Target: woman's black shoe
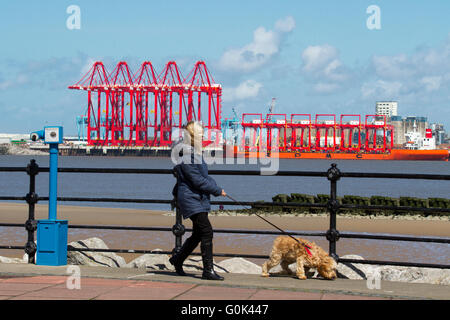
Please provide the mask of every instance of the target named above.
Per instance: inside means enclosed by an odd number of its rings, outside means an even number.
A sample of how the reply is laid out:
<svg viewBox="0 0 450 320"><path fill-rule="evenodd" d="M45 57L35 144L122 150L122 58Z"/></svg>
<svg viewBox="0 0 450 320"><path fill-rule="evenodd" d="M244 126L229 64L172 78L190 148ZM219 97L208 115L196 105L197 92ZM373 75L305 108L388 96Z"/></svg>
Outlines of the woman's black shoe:
<svg viewBox="0 0 450 320"><path fill-rule="evenodd" d="M173 255L172 256L169 260L169 261L175 268L176 273L181 276L185 276L187 275L184 271L182 265L183 267L183 263L186 259L192 252L198 244L199 241L195 238L191 236L184 243L178 252Z"/></svg>
<svg viewBox="0 0 450 320"><path fill-rule="evenodd" d="M173 255L169 260L170 263L175 267L175 271L178 275L182 276L186 276L187 275L184 271L182 267L183 262L179 263L177 262L176 255Z"/></svg>
<svg viewBox="0 0 450 320"><path fill-rule="evenodd" d="M203 270L202 279L209 280L224 280L224 278L216 273L214 270L213 263L213 252L212 241L208 241L206 242L201 244L201 248L203 265Z"/></svg>
<svg viewBox="0 0 450 320"><path fill-rule="evenodd" d="M216 280L223 281L224 279L225 278L219 275L213 270L204 270L202 275L202 279L209 280Z"/></svg>

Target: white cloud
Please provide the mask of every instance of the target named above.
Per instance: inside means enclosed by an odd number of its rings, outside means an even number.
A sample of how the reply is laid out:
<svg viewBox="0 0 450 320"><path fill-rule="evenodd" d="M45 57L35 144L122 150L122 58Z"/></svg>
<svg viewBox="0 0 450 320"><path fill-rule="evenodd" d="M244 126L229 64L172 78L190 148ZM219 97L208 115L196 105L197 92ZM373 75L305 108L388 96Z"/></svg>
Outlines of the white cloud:
<svg viewBox="0 0 450 320"><path fill-rule="evenodd" d="M359 68L351 68L345 65L341 59L338 49L328 44L309 46L302 51L301 56L302 60L301 73L310 85L312 92L323 94L341 92L346 89L354 89L359 90L360 98L366 101L372 100L388 99L401 100L415 103L419 101L429 101L438 99L436 95L443 96L448 95L450 91L450 34L448 39L438 46L434 47L420 47L410 54L374 55L369 64ZM430 97L430 93L435 94Z"/></svg>
<svg viewBox="0 0 450 320"><path fill-rule="evenodd" d="M344 65L340 59L338 50L330 45L326 44L324 45L309 46L301 53L302 61L302 74L307 77L312 84L313 90L318 93L330 93L339 90L344 82L348 81L351 77L351 71Z"/></svg>
<svg viewBox="0 0 450 320"><path fill-rule="evenodd" d="M263 86L262 84L256 81L252 80L246 80L240 84L236 87L224 87L222 95L224 102L229 102L238 100L242 100L255 97L259 94L260 90Z"/></svg>
<svg viewBox="0 0 450 320"><path fill-rule="evenodd" d="M23 74L16 74L12 79L8 80L0 81L0 90L4 90L9 89L13 87L18 87L26 84L29 82L29 78L27 75Z"/></svg>
<svg viewBox="0 0 450 320"><path fill-rule="evenodd" d="M338 55L338 52L336 48L327 44L320 46L321 45L315 46L308 46L302 53L303 66L303 70L307 72L315 72L320 71L327 67L331 63L335 61Z"/></svg>
<svg viewBox="0 0 450 320"><path fill-rule="evenodd" d="M373 89L369 90L369 86L375 83L368 81L362 85L362 92L366 92L366 97L368 91L381 92L394 95L393 98L397 98L402 95L409 95L411 99L418 98L423 98L427 93L440 91L450 89L450 58L450 37L440 46L431 48L423 47L418 49L410 55L404 54L399 54L388 56L374 56L371 63L374 74L377 80Z"/></svg>
<svg viewBox="0 0 450 320"><path fill-rule="evenodd" d="M89 57L81 68L80 74L83 76L87 73L96 61L92 58Z"/></svg>
<svg viewBox="0 0 450 320"><path fill-rule="evenodd" d="M295 19L291 16L286 17L286 18L278 20L275 24L275 29L281 32L291 32L295 27Z"/></svg>
<svg viewBox="0 0 450 320"><path fill-rule="evenodd" d="M0 90L5 90L9 88L9 87L13 85L14 84L10 81L6 80L5 81L1 81L0 84Z"/></svg>
<svg viewBox="0 0 450 320"><path fill-rule="evenodd" d="M415 70L412 67L411 63L408 58L405 54L401 54L393 56L373 56L373 64L376 74L381 77L387 79L394 79L410 77L414 74Z"/></svg>
<svg viewBox="0 0 450 320"><path fill-rule="evenodd" d="M251 72L263 66L269 62L273 56L279 53L282 39L285 34L291 32L295 27L295 19L289 16L276 22L274 30L267 30L263 27L258 27L253 34L253 41L250 43L240 48L233 48L226 51L224 53L220 59L219 64L221 69L229 71L234 71Z"/></svg>
<svg viewBox="0 0 450 320"><path fill-rule="evenodd" d="M425 90L429 92L438 90L439 89L441 85L442 77L440 76L429 76L427 77L423 77L420 82L425 86Z"/></svg>
<svg viewBox="0 0 450 320"><path fill-rule="evenodd" d="M374 82L367 82L362 85L361 89L361 93L363 98L368 98L380 100L386 99L391 101L391 99L396 100L398 97L403 87L402 83L398 81L390 81L378 80Z"/></svg>
<svg viewBox="0 0 450 320"><path fill-rule="evenodd" d="M315 84L313 88L315 92L320 93L331 93L336 91L340 87L338 84L334 83L326 83L320 82L316 84Z"/></svg>

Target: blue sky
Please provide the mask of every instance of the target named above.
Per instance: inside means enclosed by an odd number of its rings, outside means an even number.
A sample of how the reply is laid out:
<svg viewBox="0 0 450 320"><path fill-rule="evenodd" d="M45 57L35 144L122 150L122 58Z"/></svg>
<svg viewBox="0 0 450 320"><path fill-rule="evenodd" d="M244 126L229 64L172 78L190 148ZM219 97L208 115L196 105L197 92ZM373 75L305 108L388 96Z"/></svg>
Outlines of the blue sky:
<svg viewBox="0 0 450 320"><path fill-rule="evenodd" d="M266 112L272 97L277 98L276 113L346 113L373 114L376 100L398 100L400 115L426 116L432 122L441 122L450 130L450 1L383 1L377 0L315 1L145 1L11 1L1 4L0 17L1 39L0 62L0 132L28 132L49 124L63 125L67 134L76 134L75 117L85 113L87 98L84 92L68 90L67 86L76 83L93 61L102 60L110 72L121 59L127 61L134 72L144 60L151 60L159 72L169 60L175 59L186 76L198 60L204 60L216 81L224 86L223 115L230 116L232 106L239 112ZM65 10L71 5L79 5L81 12L81 29L70 30L65 26L69 15ZM365 10L371 5L378 5L381 15L381 30L369 30L365 23L370 15Z"/></svg>

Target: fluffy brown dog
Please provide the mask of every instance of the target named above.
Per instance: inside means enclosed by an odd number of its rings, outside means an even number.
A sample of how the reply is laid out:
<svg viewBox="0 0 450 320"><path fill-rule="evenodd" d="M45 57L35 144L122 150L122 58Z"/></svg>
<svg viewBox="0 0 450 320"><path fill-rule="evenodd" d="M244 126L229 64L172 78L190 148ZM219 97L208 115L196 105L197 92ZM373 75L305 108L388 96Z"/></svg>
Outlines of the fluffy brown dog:
<svg viewBox="0 0 450 320"><path fill-rule="evenodd" d="M262 276L267 277L269 276L269 270L280 263L283 270L290 274L291 272L288 266L292 263L296 262L297 264L296 276L303 280L307 278L305 274L309 271L309 268L316 268L318 272L323 278L330 279L336 279L336 269L337 265L334 259L329 256L325 251L314 243L305 240L301 238L297 238L301 243L297 242L289 236L280 236L275 239L269 260L264 263L262 267ZM305 248L305 244L309 246L311 254L310 256Z"/></svg>

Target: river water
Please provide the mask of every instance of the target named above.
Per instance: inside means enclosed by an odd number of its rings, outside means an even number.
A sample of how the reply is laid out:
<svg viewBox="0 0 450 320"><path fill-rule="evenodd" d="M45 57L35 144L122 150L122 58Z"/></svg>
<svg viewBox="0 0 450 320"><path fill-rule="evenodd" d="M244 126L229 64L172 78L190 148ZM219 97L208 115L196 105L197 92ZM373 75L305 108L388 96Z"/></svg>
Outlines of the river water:
<svg viewBox="0 0 450 320"><path fill-rule="evenodd" d="M62 197L104 197L158 199L170 199L175 179L169 175L105 174L96 173L92 174L60 173L58 179L58 195ZM291 177L269 176L221 176L214 177L219 185L233 197L242 201L271 200L272 196L280 193L329 194L330 182L324 177ZM421 198L434 197L450 198L450 186L448 181L436 181L399 179L343 178L338 182L337 191L339 196L347 195L370 196L375 195L396 197L403 196L412 196ZM332 163L337 163L338 168L344 172L374 172L407 173L450 174L450 162L416 161L323 160L295 159L280 159L279 170L326 171ZM59 157L59 167L116 168L172 168L173 164L170 158L131 157L67 157ZM23 196L28 192L28 179L26 173L10 173L0 172L0 195ZM0 156L0 166L26 166L33 157L40 166L48 167L48 156ZM153 209L168 209L168 204L150 204L86 203L82 205L90 205L110 207ZM36 192L41 196L48 195L48 173L40 173L36 178ZM209 169L242 170L258 170L262 165L225 165L209 165ZM77 204L64 202L68 205Z"/></svg>
<svg viewBox="0 0 450 320"><path fill-rule="evenodd" d="M69 197L95 197L161 199L171 199L171 190L176 180L171 176L165 175L113 174L90 174L60 173L58 179L58 196ZM231 176L215 176L216 182L235 198L244 201L266 200L271 201L272 196L281 193L329 194L330 182L323 177ZM338 243L338 255L358 254L370 259L424 262L450 264L450 249L448 245L442 244L342 239ZM279 170L326 171L334 162L342 172L369 172L450 174L450 162L341 160L279 159ZM375 195L395 197L410 196L422 198L433 197L449 198L450 182L440 181L388 179L368 179L342 178L337 185L338 196L348 195L369 196ZM142 232L134 232L130 237L130 232L114 231L95 231L70 229L69 240L80 239L95 235L108 240L108 246L114 248L124 248L123 239L127 238L127 248L146 248L142 243L152 243L151 250L158 247L165 250L171 250L173 246L166 246L173 243L173 237L170 233L157 232L152 235ZM59 158L59 167L120 168L173 168L171 158L131 157L75 157L65 156ZM243 252L267 255L274 237L261 235L231 235L217 234L214 241L221 248L220 252L237 252L241 246ZM28 176L24 173L10 173L0 172L0 196L24 196L28 191ZM33 157L41 167L48 167L48 156L0 156L0 166L26 166ZM64 202L65 205L73 205L170 210L169 206L165 204L95 203ZM25 232L20 228L0 228L1 243L10 240L21 245L26 241ZM257 164L212 164L209 169L256 170L265 166ZM40 173L36 178L36 192L41 196L48 196L48 173ZM321 247L328 248L326 240L312 237Z"/></svg>

